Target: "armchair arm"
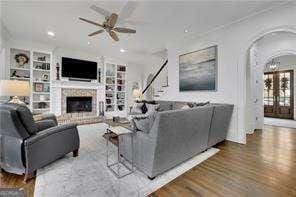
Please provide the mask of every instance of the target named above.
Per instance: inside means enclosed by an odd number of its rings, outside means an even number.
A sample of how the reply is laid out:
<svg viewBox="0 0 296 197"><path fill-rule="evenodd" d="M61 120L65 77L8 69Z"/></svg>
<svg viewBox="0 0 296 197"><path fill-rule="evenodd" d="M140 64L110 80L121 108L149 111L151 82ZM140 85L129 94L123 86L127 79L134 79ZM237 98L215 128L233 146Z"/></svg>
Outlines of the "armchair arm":
<svg viewBox="0 0 296 197"><path fill-rule="evenodd" d="M55 115L51 113L47 113L49 114L36 115L34 116L34 120L37 121L48 120L52 120L55 124L56 127L58 124L58 123L57 119Z"/></svg>
<svg viewBox="0 0 296 197"><path fill-rule="evenodd" d="M38 132L42 131L43 130L48 129L52 127L55 127L56 125L54 121L50 119L46 119L44 120L36 121L35 123L37 127Z"/></svg>
<svg viewBox="0 0 296 197"><path fill-rule="evenodd" d="M73 151L79 149L79 137L77 129L75 124L67 124L63 125L54 127L41 131L35 135L27 139L24 144L26 160L26 169L28 173L32 172L35 170L40 168Z"/></svg>

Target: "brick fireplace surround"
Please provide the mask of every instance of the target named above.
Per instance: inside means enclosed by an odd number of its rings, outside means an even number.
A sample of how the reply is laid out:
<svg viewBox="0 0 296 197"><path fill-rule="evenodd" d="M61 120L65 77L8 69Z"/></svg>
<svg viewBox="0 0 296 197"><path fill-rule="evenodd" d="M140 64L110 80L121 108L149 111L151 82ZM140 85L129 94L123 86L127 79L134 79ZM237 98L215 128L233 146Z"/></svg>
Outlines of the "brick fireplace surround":
<svg viewBox="0 0 296 197"><path fill-rule="evenodd" d="M58 81L57 81L53 83L52 92L52 98L54 107L53 112L57 115L59 123L71 123L71 122L79 124L86 124L100 122L104 119L98 116L98 102L103 100L104 90L100 84L95 84L83 82ZM66 104L67 97L92 97L92 112L83 112L67 113L67 102Z"/></svg>

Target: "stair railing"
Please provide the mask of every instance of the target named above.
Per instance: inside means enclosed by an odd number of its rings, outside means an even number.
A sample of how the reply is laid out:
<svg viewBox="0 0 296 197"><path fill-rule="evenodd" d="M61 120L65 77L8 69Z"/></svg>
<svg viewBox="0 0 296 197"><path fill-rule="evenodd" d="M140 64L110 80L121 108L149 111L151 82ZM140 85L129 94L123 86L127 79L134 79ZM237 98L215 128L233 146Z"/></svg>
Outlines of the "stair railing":
<svg viewBox="0 0 296 197"><path fill-rule="evenodd" d="M158 76L167 64L168 62L168 60L166 60L162 66L160 68L152 79L151 81L145 88L142 92L142 95L144 95L144 94L152 84L154 81Z"/></svg>

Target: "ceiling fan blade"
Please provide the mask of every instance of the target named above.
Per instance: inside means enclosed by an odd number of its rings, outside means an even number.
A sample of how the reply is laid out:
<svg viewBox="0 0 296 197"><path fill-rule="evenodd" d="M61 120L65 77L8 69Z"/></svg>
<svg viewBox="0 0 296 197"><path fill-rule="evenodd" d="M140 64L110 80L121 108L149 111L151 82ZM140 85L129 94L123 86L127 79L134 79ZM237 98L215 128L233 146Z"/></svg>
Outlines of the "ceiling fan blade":
<svg viewBox="0 0 296 197"><path fill-rule="evenodd" d="M124 33L136 33L136 30L128 28L117 27L116 26L113 30L117 32Z"/></svg>
<svg viewBox="0 0 296 197"><path fill-rule="evenodd" d="M128 1L125 5L121 10L120 14L119 15L120 20L124 21L125 19L129 18L133 11L136 9L137 5L138 2L134 1Z"/></svg>
<svg viewBox="0 0 296 197"><path fill-rule="evenodd" d="M104 16L104 17L108 17L112 14L110 12L104 9L94 5L91 5L90 8L100 14Z"/></svg>
<svg viewBox="0 0 296 197"><path fill-rule="evenodd" d="M112 36L110 37L116 41L119 41L119 39L115 32L113 31L109 31L109 35Z"/></svg>
<svg viewBox="0 0 296 197"><path fill-rule="evenodd" d="M113 12L109 18L108 17L107 23L109 27L113 28L115 25L117 21L118 15L114 13Z"/></svg>
<svg viewBox="0 0 296 197"><path fill-rule="evenodd" d="M99 30L97 31L96 31L88 35L89 36L93 36L97 34L103 33L105 31L103 30Z"/></svg>
<svg viewBox="0 0 296 197"><path fill-rule="evenodd" d="M88 23L98 26L102 27L104 26L100 24L95 22L91 21L90 20L79 17L79 19Z"/></svg>

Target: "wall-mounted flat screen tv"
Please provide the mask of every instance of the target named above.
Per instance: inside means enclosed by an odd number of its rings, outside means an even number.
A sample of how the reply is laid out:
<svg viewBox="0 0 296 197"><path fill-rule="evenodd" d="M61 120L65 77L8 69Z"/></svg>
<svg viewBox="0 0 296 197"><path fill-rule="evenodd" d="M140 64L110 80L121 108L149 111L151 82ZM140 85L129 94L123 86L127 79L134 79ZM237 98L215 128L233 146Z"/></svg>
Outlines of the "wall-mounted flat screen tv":
<svg viewBox="0 0 296 197"><path fill-rule="evenodd" d="M93 79L93 80L97 79L97 62L88 61L84 60L74 59L66 57L62 57L62 77L74 78L89 79Z"/></svg>

